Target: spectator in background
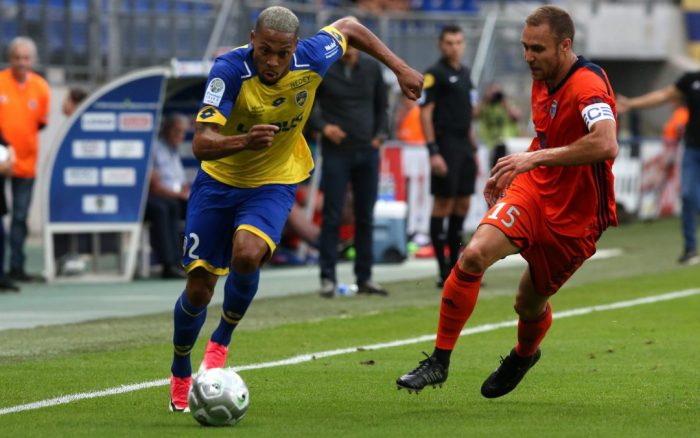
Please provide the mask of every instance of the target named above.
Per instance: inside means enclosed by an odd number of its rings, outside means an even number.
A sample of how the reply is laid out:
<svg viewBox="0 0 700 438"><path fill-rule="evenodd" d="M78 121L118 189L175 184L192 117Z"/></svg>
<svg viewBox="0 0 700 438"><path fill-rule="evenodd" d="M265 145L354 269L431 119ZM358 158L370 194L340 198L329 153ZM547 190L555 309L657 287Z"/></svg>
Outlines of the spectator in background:
<svg viewBox="0 0 700 438"><path fill-rule="evenodd" d="M50 92L47 82L31 70L36 62L37 49L33 41L26 37L15 37L8 46L8 57L10 68L0 71L0 131L7 143L14 148L15 158L12 170L11 187L12 199L10 237L11 258L10 263L10 278L17 281L41 281L41 276L27 274L25 270L25 259L24 246L28 231L27 220L36 173L39 142L38 132L46 126L48 119Z"/></svg>
<svg viewBox="0 0 700 438"><path fill-rule="evenodd" d="M5 273L4 263L5 259L5 231L3 217L8 211L4 187L5 177L11 175L12 168L14 164L15 158L14 150L6 144L0 131L0 155L2 155L0 162L0 292L12 291L13 292L19 292L20 289Z"/></svg>
<svg viewBox="0 0 700 438"><path fill-rule="evenodd" d="M356 259L354 272L360 294L387 295L387 291L372 280L372 252L373 212L378 193L379 150L388 133L388 93L379 62L360 54L356 48L349 46L341 60L330 67L317 93L317 105L310 121L311 126L322 133L322 189L324 194L323 215L320 239L320 259L321 297L334 297L336 285L336 266L338 255L338 230L341 224L341 214L348 182L352 184L354 206Z"/></svg>
<svg viewBox="0 0 700 438"><path fill-rule="evenodd" d="M358 8L365 11L376 13L380 13L384 11L411 11L411 0L354 0Z"/></svg>
<svg viewBox="0 0 700 438"><path fill-rule="evenodd" d="M62 112L65 116L70 117L74 112L80 104L88 95L87 91L79 87L71 87L68 91L62 103Z"/></svg>
<svg viewBox="0 0 700 438"><path fill-rule="evenodd" d="M182 241L180 234L180 221L184 220L190 189L178 149L185 138L191 122L184 114L174 113L165 117L158 139L155 144L153 154L153 165L150 179L149 194L146 207L145 218L151 222L151 244L154 249L156 256L163 266L161 278L185 278L185 274L177 262L181 255Z"/></svg>
<svg viewBox="0 0 700 438"><path fill-rule="evenodd" d="M458 260L462 237L463 223L470 207L470 198L474 191L477 172L476 153L476 143L472 128L472 118L473 106L476 102L476 92L470 78L470 69L460 62L465 49L464 31L457 25L445 25L440 33L439 47L443 57L425 73L423 94L420 100L421 110L421 122L430 158L431 172L431 193L434 197L430 223L430 234L439 268L438 287L442 287L451 270ZM446 243L451 253L449 263L445 260L444 249ZM444 223L449 217L447 234Z"/></svg>
<svg viewBox="0 0 700 438"><path fill-rule="evenodd" d="M396 134L397 139L404 143L425 146L425 137L422 128L420 118L420 106L414 101L412 101L404 96L401 96L395 118Z"/></svg>
<svg viewBox="0 0 700 438"><path fill-rule="evenodd" d="M519 110L508 102L500 86L496 84L491 84L485 92L483 101L476 109L476 115L479 119L479 131L480 135L490 150L490 166L494 167L499 158L504 157L507 152L505 141L508 137L512 136L517 129L514 125L520 118L521 115Z"/></svg>
<svg viewBox="0 0 700 438"><path fill-rule="evenodd" d="M683 265L692 265L700 263L700 257L697 252L697 241L696 236L697 216L700 209L700 72L685 73L675 83L635 98L628 98L621 95L618 99L618 111L622 113L632 110L653 107L668 103L677 103L685 101L688 108L688 120L685 132L685 146L681 166L682 229L684 241L684 249L677 262Z"/></svg>

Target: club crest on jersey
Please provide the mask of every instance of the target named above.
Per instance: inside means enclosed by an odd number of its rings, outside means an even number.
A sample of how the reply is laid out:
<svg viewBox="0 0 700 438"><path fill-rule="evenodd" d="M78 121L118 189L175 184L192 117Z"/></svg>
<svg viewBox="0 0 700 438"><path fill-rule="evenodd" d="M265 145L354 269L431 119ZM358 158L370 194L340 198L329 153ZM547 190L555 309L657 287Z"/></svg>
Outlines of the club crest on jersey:
<svg viewBox="0 0 700 438"><path fill-rule="evenodd" d="M282 97L280 97L278 98L272 102L272 106L277 107L278 107L283 103L285 102L286 98Z"/></svg>
<svg viewBox="0 0 700 438"><path fill-rule="evenodd" d="M300 107L304 106L306 102L308 97L308 93L307 90L301 90L296 94L295 98L296 104Z"/></svg>
<svg viewBox="0 0 700 438"><path fill-rule="evenodd" d="M550 117L553 119L555 117L557 110L558 104L557 100L554 100L551 105L549 113L550 113Z"/></svg>

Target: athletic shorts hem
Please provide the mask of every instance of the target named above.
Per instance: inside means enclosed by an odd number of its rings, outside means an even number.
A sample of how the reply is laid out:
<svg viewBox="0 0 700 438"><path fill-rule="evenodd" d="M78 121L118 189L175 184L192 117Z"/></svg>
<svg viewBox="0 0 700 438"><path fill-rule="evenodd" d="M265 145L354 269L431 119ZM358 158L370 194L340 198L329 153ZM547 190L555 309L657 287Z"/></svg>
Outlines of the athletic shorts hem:
<svg viewBox="0 0 700 438"><path fill-rule="evenodd" d="M222 268L216 267L204 260L196 260L186 265L184 269L188 273L195 269L199 267L203 268L210 273L219 276L223 276L229 274L229 268Z"/></svg>
<svg viewBox="0 0 700 438"><path fill-rule="evenodd" d="M275 252L276 246L275 242L264 232L258 228L254 226L247 224L242 224L237 228L236 232L240 230L245 230L250 232L256 235L264 240L267 244L270 250L271 254Z"/></svg>

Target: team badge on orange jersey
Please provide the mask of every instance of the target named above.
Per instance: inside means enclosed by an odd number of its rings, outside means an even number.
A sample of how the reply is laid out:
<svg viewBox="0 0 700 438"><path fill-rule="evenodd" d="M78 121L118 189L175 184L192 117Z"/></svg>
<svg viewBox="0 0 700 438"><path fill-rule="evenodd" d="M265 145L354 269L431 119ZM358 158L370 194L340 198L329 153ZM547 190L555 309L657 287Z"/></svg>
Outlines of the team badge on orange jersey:
<svg viewBox="0 0 700 438"><path fill-rule="evenodd" d="M553 119L555 117L557 110L558 104L557 100L554 100L550 108L550 117Z"/></svg>

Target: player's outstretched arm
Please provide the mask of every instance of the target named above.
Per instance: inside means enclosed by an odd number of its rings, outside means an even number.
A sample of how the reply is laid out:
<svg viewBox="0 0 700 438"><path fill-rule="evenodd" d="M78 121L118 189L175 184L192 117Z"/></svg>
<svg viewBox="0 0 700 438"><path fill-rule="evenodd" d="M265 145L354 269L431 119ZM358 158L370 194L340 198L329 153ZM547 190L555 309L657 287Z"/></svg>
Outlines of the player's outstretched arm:
<svg viewBox="0 0 700 438"><path fill-rule="evenodd" d="M251 150L256 150L265 148L271 146L275 133L280 129L275 125L254 125L246 134L230 136L221 135L222 126L214 123L209 123L197 122L195 126L195 132L192 145L194 156L199 160L204 161L220 159L229 156L246 149Z"/></svg>
<svg viewBox="0 0 700 438"><path fill-rule="evenodd" d="M420 96L423 83L423 78L421 74L412 68L402 59L395 54L373 33L363 25L355 17L345 17L331 24L346 37L349 44L366 53L374 57L383 63L394 72L399 82L402 92L410 99L415 100Z"/></svg>
<svg viewBox="0 0 700 438"><path fill-rule="evenodd" d="M631 98L623 96L618 96L616 100L617 107L617 111L621 114L631 110L649 108L676 101L682 101L683 96L679 89L674 85L669 85L661 89L650 92L641 96Z"/></svg>

